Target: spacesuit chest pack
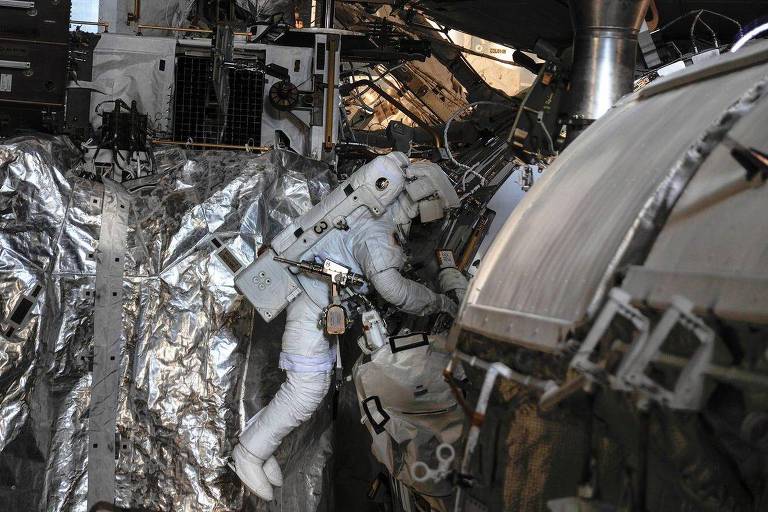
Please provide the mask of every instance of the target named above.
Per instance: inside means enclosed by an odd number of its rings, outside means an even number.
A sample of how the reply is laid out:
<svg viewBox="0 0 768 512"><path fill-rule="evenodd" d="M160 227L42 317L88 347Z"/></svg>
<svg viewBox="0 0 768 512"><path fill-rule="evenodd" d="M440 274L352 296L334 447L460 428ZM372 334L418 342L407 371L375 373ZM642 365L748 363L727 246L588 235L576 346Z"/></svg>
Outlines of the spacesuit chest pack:
<svg viewBox="0 0 768 512"><path fill-rule="evenodd" d="M368 277L391 268L401 270L405 262L403 250L394 239L395 225L389 208L381 217L374 217L364 212L360 215L354 214L349 221L349 230L343 231L337 230L333 231L302 255L300 259L321 262L328 259L346 266L354 272ZM302 273L297 276L302 287L317 305L322 306L327 303L330 292L328 282L318 276ZM365 286L356 290L364 294L368 292Z"/></svg>

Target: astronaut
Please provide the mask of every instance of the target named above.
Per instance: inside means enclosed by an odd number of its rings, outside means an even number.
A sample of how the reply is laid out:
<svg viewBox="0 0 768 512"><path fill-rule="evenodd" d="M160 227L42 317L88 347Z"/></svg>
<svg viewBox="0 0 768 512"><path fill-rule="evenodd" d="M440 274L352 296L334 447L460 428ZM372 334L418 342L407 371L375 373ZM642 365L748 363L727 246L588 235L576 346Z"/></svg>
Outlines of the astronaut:
<svg viewBox="0 0 768 512"><path fill-rule="evenodd" d="M360 205L300 256L301 260L323 261L329 259L365 276L382 298L406 313L424 315L445 312L455 316L457 305L451 299L402 276L400 272L405 262L404 252L399 242L406 235L412 219L419 215L424 223L443 218L445 209L457 207L459 202L451 182L438 165L430 163L411 163L403 153L395 152L375 159L357 170L339 189L354 190L363 185L376 192L376 207ZM251 492L268 501L273 499L273 487L282 486L282 474L273 454L285 436L308 419L319 406L330 386L331 371L336 361L336 346L331 347L328 338L319 323L323 310L331 302L329 285L324 279L312 275L298 274L298 280L303 290L287 307L287 317L279 363L280 368L286 371L286 380L269 404L248 421L232 454L236 474ZM316 219L330 211L344 194L330 194L302 218ZM279 235L298 233L301 217Z"/></svg>

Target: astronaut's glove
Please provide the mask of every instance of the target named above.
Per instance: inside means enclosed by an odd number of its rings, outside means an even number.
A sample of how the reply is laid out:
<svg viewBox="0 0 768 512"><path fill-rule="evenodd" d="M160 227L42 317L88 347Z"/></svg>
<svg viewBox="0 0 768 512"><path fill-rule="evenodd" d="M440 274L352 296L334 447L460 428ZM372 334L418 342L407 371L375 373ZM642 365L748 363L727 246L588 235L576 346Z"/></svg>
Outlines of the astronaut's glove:
<svg viewBox="0 0 768 512"><path fill-rule="evenodd" d="M441 295L437 295L438 305L439 311L449 314L453 318L457 317L458 309L458 305L454 301L444 294L439 294Z"/></svg>

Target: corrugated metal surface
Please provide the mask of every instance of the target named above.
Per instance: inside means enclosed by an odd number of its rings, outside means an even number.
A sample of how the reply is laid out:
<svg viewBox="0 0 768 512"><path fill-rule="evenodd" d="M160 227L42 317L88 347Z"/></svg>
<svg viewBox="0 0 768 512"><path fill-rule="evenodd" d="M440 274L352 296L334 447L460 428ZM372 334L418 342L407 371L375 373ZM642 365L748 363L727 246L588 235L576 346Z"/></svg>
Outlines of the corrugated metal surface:
<svg viewBox="0 0 768 512"><path fill-rule="evenodd" d="M768 66L764 63L768 47L761 45L740 56L727 58L712 66L732 66L727 62L740 61L741 69L724 74L711 73L707 79L684 85L680 84L647 97L634 97L623 100L566 150L516 209L492 245L472 284L458 321L464 330L542 350L553 351L570 330L589 318L598 306L618 267L643 256L632 252L646 244L641 240L653 232L656 211L663 209L688 180L677 178L696 172L690 161L705 157L711 149L700 138L724 124L723 113L737 104L744 94L768 75Z"/></svg>
<svg viewBox="0 0 768 512"><path fill-rule="evenodd" d="M702 166L681 197L643 266L632 267L623 285L635 298L645 300L655 307L666 307L674 294L683 295L693 302L700 312L710 311L725 319L766 323L768 319L768 224L765 217L768 210L768 186L760 179L747 182L744 170L731 155L727 147L719 146ZM768 103L763 102L733 128L729 136L743 145L768 152Z"/></svg>

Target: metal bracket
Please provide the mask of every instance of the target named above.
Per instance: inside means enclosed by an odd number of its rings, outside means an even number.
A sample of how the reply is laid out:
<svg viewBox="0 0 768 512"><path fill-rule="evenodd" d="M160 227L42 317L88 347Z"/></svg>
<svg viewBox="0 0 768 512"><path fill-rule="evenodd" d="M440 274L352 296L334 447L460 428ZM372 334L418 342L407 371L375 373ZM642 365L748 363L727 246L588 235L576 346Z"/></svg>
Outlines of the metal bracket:
<svg viewBox="0 0 768 512"><path fill-rule="evenodd" d="M640 347L645 346L648 335L650 322L641 312L630 304L631 296L625 291L619 288L614 288L609 292L607 301L570 364L571 368L583 374L592 382L607 383L614 388L627 391L632 389L621 380L612 375L606 370L604 361L598 361L593 359L599 344L617 317L625 319L632 323L636 332L632 345Z"/></svg>
<svg viewBox="0 0 768 512"><path fill-rule="evenodd" d="M704 377L708 376L722 381L744 386L768 387L768 380L762 376L732 368L725 368L711 364L715 342L715 332L693 313L693 303L680 295L672 297L670 306L652 330L647 318L630 304L630 295L615 287L609 294L609 299L571 362L570 366L581 374L580 378L573 379L554 391L543 396L541 405L542 409L550 409L565 398L578 391L588 381L610 386L613 390L637 392L643 399L652 400L672 409L695 411L701 408L704 397ZM633 323L637 332L631 344L627 345L620 340L611 340L610 354L624 354L615 373L611 373L604 358L598 360L594 358L598 345L617 315L623 316ZM662 348L674 330L683 328L699 344L691 356L681 356L662 352ZM652 363L681 370L673 385L666 386L650 376L647 371Z"/></svg>
<svg viewBox="0 0 768 512"><path fill-rule="evenodd" d="M425 462L419 461L412 464L411 468L411 475L416 482L422 483L431 480L436 483L445 479L450 474L450 467L455 457L455 450L451 444L445 443L441 443L436 449L436 456L438 461L438 465L437 469L430 468Z"/></svg>
<svg viewBox="0 0 768 512"><path fill-rule="evenodd" d="M122 346L122 323L123 279L131 197L122 187L110 180L104 180L102 207L102 218L97 255L96 278L96 291L93 316L94 330L91 399L88 426L88 491L87 502L89 511L97 503L105 501L109 503L114 502L115 490L115 460L117 448L115 429L120 374L119 369Z"/></svg>
<svg viewBox="0 0 768 512"><path fill-rule="evenodd" d="M714 350L715 334L701 319L692 313L694 303L682 297L676 296L647 340L638 340L631 345L617 373L618 379L635 389L648 398L661 403L673 409L686 410L697 410L701 408L704 392L704 376L709 368ZM683 368L672 389L668 389L647 374L648 367L661 353L662 346L676 327L680 327L691 333L700 344Z"/></svg>
<svg viewBox="0 0 768 512"><path fill-rule="evenodd" d="M455 359L460 360L474 367L484 369L486 373L474 411L470 412L471 422L466 438L462 460L459 472L454 474L454 480L458 487L456 491L454 503L454 511L458 512L463 503L462 487L470 486L473 481L470 471L470 465L473 453L478 441L492 391L494 390L497 378L503 378L517 383L523 386L538 390L546 394L552 391L556 386L554 382L540 379L517 372L500 362L490 363L456 350L444 373L448 377L453 374ZM459 392L452 386L455 395L458 402L465 405Z"/></svg>

